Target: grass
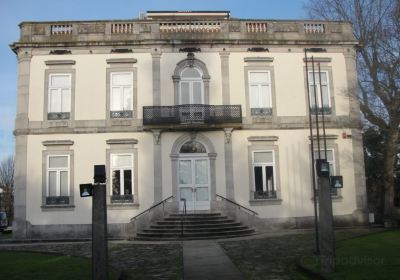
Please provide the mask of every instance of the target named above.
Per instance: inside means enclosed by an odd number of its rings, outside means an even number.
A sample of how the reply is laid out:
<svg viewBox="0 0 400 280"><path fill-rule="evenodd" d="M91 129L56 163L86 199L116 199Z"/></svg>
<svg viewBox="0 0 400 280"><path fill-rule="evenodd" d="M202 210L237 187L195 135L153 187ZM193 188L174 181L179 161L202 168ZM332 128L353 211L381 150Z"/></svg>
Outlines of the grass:
<svg viewBox="0 0 400 280"><path fill-rule="evenodd" d="M334 273L325 276L329 279L342 279L351 280L362 279L366 280L371 279L399 279L400 271L400 231L387 231L387 232L372 234L367 236L359 237L341 241L337 243L336 256L336 269ZM314 256L302 259L304 265L314 270L319 270L318 260Z"/></svg>
<svg viewBox="0 0 400 280"><path fill-rule="evenodd" d="M50 254L24 252L0 251L0 278L10 280L20 280L29 279L33 280L37 279L44 280L67 280L74 279L78 280L91 279L91 260L83 258ZM114 270L110 270L110 279L118 279L118 273Z"/></svg>

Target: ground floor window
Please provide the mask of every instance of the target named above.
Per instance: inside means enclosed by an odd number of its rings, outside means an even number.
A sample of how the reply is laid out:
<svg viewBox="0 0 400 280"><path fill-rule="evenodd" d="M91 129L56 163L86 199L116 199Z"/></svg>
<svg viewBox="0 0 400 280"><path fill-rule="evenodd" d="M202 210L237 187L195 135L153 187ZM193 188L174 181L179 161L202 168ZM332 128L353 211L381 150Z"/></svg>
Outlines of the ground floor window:
<svg viewBox="0 0 400 280"><path fill-rule="evenodd" d="M47 187L46 204L69 204L69 186L70 160L69 155L52 155L48 156L47 163Z"/></svg>
<svg viewBox="0 0 400 280"><path fill-rule="evenodd" d="M254 184L254 199L261 199L276 198L275 168L274 151L254 151L252 159Z"/></svg>
<svg viewBox="0 0 400 280"><path fill-rule="evenodd" d="M133 154L111 154L111 173L112 179L111 190L112 194L111 199L112 202L133 202Z"/></svg>

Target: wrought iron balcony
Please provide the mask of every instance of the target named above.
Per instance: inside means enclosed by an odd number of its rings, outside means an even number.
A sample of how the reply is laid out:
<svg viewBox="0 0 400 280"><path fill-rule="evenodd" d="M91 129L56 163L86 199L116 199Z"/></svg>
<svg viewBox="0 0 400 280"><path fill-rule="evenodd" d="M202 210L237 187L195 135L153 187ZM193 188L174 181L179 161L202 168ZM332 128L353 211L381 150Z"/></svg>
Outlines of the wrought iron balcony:
<svg viewBox="0 0 400 280"><path fill-rule="evenodd" d="M186 105L164 106L143 106L143 125L206 125L231 124L241 124L242 120L241 105L214 105L192 104Z"/></svg>
<svg viewBox="0 0 400 280"><path fill-rule="evenodd" d="M69 196L47 196L46 199L46 205L60 205L69 204Z"/></svg>

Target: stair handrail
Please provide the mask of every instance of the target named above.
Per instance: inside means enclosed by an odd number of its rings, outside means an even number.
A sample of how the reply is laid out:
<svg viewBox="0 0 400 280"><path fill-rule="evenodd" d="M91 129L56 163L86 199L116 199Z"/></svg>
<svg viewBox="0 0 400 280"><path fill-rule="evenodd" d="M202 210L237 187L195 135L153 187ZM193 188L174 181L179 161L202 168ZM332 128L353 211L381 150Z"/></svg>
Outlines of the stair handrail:
<svg viewBox="0 0 400 280"><path fill-rule="evenodd" d="M171 196L168 197L161 201L156 204L153 205L147 209L130 219L130 221L136 220L138 217L146 213L147 212L149 212L154 208L162 204L163 204L169 200L170 199L175 197L171 195Z"/></svg>
<svg viewBox="0 0 400 280"><path fill-rule="evenodd" d="M183 216L181 220L181 236L183 239L184 231L184 224L183 220L185 219L186 220L187 209L186 208L186 200L185 198L181 198L182 203L183 201L183 206L182 213L183 211Z"/></svg>
<svg viewBox="0 0 400 280"><path fill-rule="evenodd" d="M218 197L226 201L239 207L239 209L241 208L248 211L254 215L259 215L258 213L244 206L243 206L236 202L229 199L218 194L216 194L216 197Z"/></svg>

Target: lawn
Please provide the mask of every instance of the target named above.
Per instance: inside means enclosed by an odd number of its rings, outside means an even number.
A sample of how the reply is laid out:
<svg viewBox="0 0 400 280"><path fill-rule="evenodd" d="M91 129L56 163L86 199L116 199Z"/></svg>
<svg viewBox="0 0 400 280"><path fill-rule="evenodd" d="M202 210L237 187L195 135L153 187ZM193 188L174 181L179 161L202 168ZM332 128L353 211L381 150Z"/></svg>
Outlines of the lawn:
<svg viewBox="0 0 400 280"><path fill-rule="evenodd" d="M0 251L0 279L15 280L34 279L47 280L53 279L56 280L69 280L73 279L80 280L80 279L84 280L91 279L91 262L89 259L51 254L24 252ZM110 273L110 279L118 279L118 273L113 269Z"/></svg>
<svg viewBox="0 0 400 280"><path fill-rule="evenodd" d="M386 231L388 232L377 233L366 236L344 240L337 243L336 258L336 272L325 276L329 279L365 279L378 279L382 280L387 279L399 279L400 271L400 231ZM303 260L303 264L312 269L318 269L318 260L312 257Z"/></svg>

